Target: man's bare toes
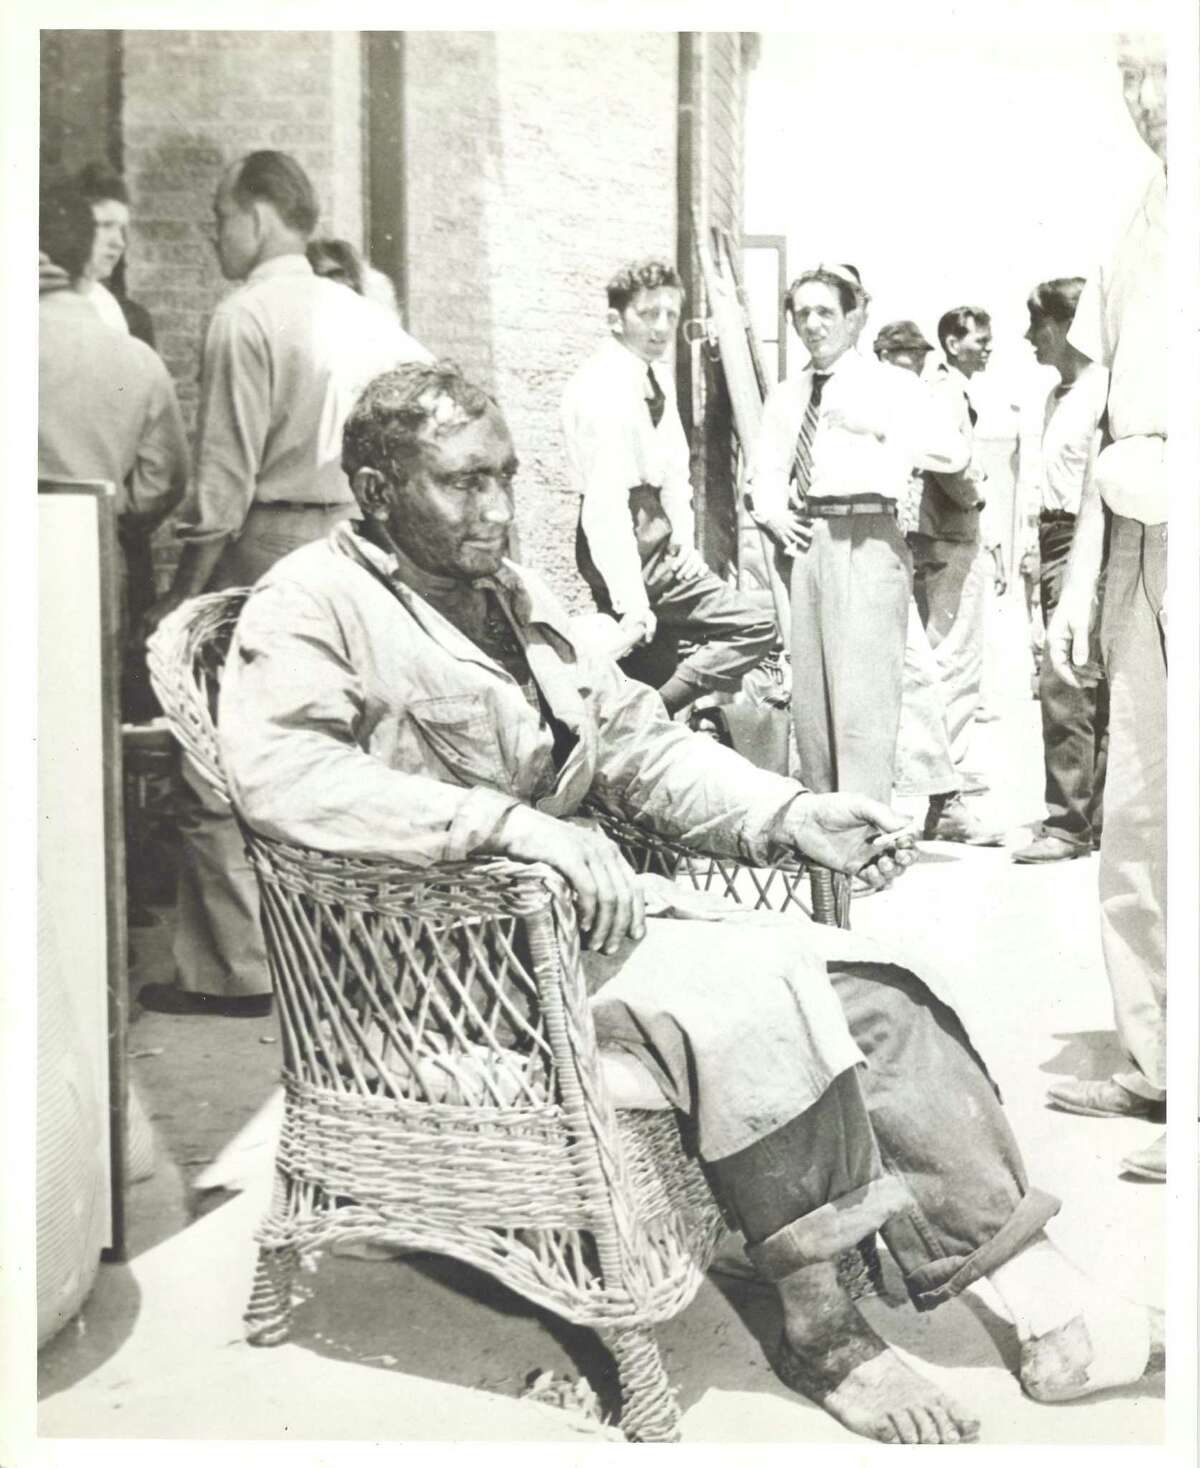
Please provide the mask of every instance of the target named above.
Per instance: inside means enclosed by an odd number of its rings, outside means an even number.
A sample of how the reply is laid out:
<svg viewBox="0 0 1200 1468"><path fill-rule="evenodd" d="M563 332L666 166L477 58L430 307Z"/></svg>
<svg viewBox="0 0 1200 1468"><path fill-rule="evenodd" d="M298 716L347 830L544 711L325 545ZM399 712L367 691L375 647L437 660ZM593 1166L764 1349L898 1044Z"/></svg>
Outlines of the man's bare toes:
<svg viewBox="0 0 1200 1468"><path fill-rule="evenodd" d="M890 1414L890 1419L894 1426L902 1443L914 1446L922 1441L921 1433L914 1419L914 1414L906 1410L899 1410Z"/></svg>

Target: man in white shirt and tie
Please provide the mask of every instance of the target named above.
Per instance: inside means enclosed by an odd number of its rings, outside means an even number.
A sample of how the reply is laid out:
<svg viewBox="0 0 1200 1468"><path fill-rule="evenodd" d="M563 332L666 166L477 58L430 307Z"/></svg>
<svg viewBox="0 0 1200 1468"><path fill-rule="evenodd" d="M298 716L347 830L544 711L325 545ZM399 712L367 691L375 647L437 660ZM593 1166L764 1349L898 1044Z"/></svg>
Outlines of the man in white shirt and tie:
<svg viewBox="0 0 1200 1468"><path fill-rule="evenodd" d="M792 710L801 777L811 789L855 791L886 801L891 797L900 711L908 606L912 588L911 555L897 523L897 504L905 495L913 468L954 471L964 468L970 451L944 403L914 376L856 352L869 298L854 267L821 265L800 275L786 293L785 308L811 362L771 390L764 408L752 479L756 515L790 565L793 685Z"/></svg>
<svg viewBox="0 0 1200 1468"><path fill-rule="evenodd" d="M772 616L711 572L696 547L688 445L676 403L674 382L663 362L677 334L684 293L676 268L661 260L647 259L625 266L607 285L609 335L575 373L563 394L562 421L568 455L582 502L576 541L577 564L601 611L617 616L623 646L635 645L620 663L627 674L656 688L672 716L705 691L737 691L745 674L781 645Z"/></svg>

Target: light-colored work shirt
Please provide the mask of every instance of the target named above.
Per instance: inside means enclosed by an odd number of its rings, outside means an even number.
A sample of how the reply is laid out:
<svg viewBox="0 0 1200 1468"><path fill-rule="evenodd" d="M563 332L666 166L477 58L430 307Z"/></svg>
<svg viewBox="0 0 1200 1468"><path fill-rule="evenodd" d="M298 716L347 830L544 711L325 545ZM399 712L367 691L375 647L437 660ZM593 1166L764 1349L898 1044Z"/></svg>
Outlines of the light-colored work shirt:
<svg viewBox="0 0 1200 1468"><path fill-rule="evenodd" d="M342 428L359 393L378 373L410 360L429 360L429 355L385 309L337 283L317 277L303 254L279 256L257 267L246 281L217 307L209 327L203 352L194 475L179 531L181 539L203 542L237 535L253 503L315 504L329 507L355 503L340 463Z"/></svg>
<svg viewBox="0 0 1200 1468"><path fill-rule="evenodd" d="M41 477L107 480L115 485L117 515L135 514L151 523L167 514L181 498L187 481L188 451L182 419L170 375L158 355L146 344L105 324L86 295L66 288L42 294L39 300L38 472Z"/></svg>
<svg viewBox="0 0 1200 1468"><path fill-rule="evenodd" d="M1168 518L1166 463L1168 380L1167 190L1165 171L1156 168L1143 197L1119 239L1113 257L1091 277L1081 296L1068 340L1093 361L1109 369L1108 416L1112 443L1100 453L1095 465L1096 483L1102 498L1114 513L1149 524L1163 524Z"/></svg>
<svg viewBox="0 0 1200 1468"><path fill-rule="evenodd" d="M823 390L813 448L809 499L870 495L897 502L906 495L909 477L914 468L955 472L967 466L971 446L957 428L945 399L911 373L851 351L838 359ZM786 512L797 438L808 406L814 369L810 365L775 385L765 401L751 480L755 509L760 516L779 517Z"/></svg>
<svg viewBox="0 0 1200 1468"><path fill-rule="evenodd" d="M1108 394L1108 374L1102 367L1092 364L1085 368L1068 388L1059 383L1047 396L1042 439L1041 509L1078 515L1084 484L1099 447L1100 425Z"/></svg>
<svg viewBox="0 0 1200 1468"><path fill-rule="evenodd" d="M568 457L577 491L583 496L581 516L590 555L604 581L617 615L645 613L648 603L629 505L629 491L643 484L657 488L676 543L687 548L695 542L688 444L676 405L674 381L662 364L647 364L613 337L608 337L575 373L563 394L562 421ZM655 427L649 413L650 371L666 399L660 423Z"/></svg>
<svg viewBox="0 0 1200 1468"><path fill-rule="evenodd" d="M83 293L85 298L106 325L122 334L129 334L128 324L119 302L101 281L88 282Z"/></svg>

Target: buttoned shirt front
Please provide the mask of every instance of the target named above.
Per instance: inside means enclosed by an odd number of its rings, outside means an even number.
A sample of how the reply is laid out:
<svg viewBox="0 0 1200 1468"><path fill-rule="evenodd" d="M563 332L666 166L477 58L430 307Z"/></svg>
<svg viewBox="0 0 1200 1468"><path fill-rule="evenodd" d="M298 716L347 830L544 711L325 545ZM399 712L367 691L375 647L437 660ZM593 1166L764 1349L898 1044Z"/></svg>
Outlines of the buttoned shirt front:
<svg viewBox="0 0 1200 1468"><path fill-rule="evenodd" d="M1042 442L1041 509L1078 515L1083 487L1099 446L1100 432L1099 424L1104 411L1108 392L1108 375L1102 367L1092 364L1078 374L1074 382L1064 390L1061 384L1050 391L1046 402Z"/></svg>
<svg viewBox="0 0 1200 1468"><path fill-rule="evenodd" d="M316 276L304 255L284 255L263 263L215 310L204 344L194 475L179 531L182 539L201 542L237 535L253 502L336 506L355 502L340 464L342 427L360 391L376 374L407 361L429 359L429 353L411 338L388 311L341 285Z"/></svg>
<svg viewBox="0 0 1200 1468"><path fill-rule="evenodd" d="M1087 283L1077 307L1068 340L1093 361L1109 369L1108 420L1112 443L1101 452L1094 468L1101 497L1113 512L1151 525L1168 520L1166 471L1168 322L1167 247L1166 225L1167 191L1165 171L1156 169L1112 256Z"/></svg>
<svg viewBox="0 0 1200 1468"><path fill-rule="evenodd" d="M187 445L180 411L168 369L150 347L130 336L105 324L87 296L66 288L42 295L39 302L38 474L46 478L103 479L115 484L117 514L138 513L151 521L166 514L183 494L187 475Z"/></svg>
<svg viewBox="0 0 1200 1468"><path fill-rule="evenodd" d="M968 464L970 446L956 427L946 403L914 375L851 350L835 361L823 390L812 454L812 475L807 498L873 496L896 502L904 497L913 467L954 472ZM775 518L786 513L796 442L810 399L813 370L810 365L775 385L764 404L751 481L755 507L758 514Z"/></svg>
<svg viewBox="0 0 1200 1468"><path fill-rule="evenodd" d="M617 615L642 613L649 607L629 508L629 491L643 484L657 488L676 543L686 547L695 542L688 444L676 403L674 382L663 364L648 364L610 335L575 373L565 391L562 406L562 426L574 482L583 499L582 523L591 556L603 579ZM648 408L650 371L666 399L660 423L653 425Z"/></svg>

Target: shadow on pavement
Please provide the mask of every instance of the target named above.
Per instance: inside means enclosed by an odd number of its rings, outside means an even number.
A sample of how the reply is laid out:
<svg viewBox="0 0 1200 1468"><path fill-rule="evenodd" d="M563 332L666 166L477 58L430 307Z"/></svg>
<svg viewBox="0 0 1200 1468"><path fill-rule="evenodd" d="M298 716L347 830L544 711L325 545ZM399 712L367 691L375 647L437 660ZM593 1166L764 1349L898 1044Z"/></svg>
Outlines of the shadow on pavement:
<svg viewBox="0 0 1200 1468"><path fill-rule="evenodd" d="M1067 1075L1080 1080L1100 1080L1110 1078L1122 1065L1122 1056L1114 1031L1092 1031L1055 1033L1051 1038L1063 1043L1058 1053L1040 1064L1039 1068L1042 1072L1054 1075Z"/></svg>

